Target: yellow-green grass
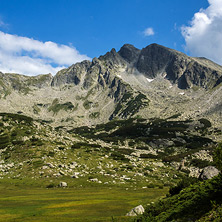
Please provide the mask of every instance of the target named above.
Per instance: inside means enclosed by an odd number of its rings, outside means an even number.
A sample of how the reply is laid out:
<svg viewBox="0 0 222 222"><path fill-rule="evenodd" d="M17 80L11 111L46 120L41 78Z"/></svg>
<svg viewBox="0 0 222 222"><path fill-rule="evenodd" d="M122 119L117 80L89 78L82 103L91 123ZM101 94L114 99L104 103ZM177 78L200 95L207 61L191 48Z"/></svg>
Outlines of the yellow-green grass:
<svg viewBox="0 0 222 222"><path fill-rule="evenodd" d="M77 188L52 188L54 189L23 187L23 188L10 185L6 187L1 184L0 187L0 221L5 222L13 221L18 222L34 221L42 222L46 221L55 222L77 221L81 222L90 221L129 221L129 218L127 219L123 217L129 210L138 205L142 204L144 205L156 200L167 193L167 188L159 189L136 189L138 190L110 187L111 188L101 187Z"/></svg>

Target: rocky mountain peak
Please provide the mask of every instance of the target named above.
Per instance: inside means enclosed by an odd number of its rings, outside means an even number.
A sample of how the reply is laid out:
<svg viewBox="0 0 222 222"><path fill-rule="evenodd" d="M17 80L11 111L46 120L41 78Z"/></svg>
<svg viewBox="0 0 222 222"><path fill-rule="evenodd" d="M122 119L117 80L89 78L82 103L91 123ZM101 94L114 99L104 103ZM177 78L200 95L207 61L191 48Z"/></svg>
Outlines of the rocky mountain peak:
<svg viewBox="0 0 222 222"><path fill-rule="evenodd" d="M124 44L119 51L118 54L123 58L129 63L135 62L138 58L140 52L141 51L132 45L130 44Z"/></svg>
<svg viewBox="0 0 222 222"><path fill-rule="evenodd" d="M152 44L142 49L137 62L136 67L137 68L139 72L143 73L149 78L155 78L159 73L164 72L164 71L167 66L177 55L176 51L172 50L160 45L156 44Z"/></svg>

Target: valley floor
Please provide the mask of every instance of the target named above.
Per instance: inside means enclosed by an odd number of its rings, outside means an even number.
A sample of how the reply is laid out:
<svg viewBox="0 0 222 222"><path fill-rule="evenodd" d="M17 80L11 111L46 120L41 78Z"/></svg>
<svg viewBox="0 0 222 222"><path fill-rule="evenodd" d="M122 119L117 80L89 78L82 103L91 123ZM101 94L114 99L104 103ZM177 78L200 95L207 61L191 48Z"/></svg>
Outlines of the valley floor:
<svg viewBox="0 0 222 222"><path fill-rule="evenodd" d="M61 222L72 221L80 222L85 221L107 221L129 221L129 219L123 216L134 207L141 204L145 205L146 204L156 200L167 193L168 189L165 187L162 189L155 188L145 189L136 189L138 190L113 187L100 187L98 186L86 188L52 188L50 189L19 185L15 183L10 185L10 184L0 182L0 221L3 222L15 221L13 222L39 221L43 222L48 221L54 222L55 221Z"/></svg>

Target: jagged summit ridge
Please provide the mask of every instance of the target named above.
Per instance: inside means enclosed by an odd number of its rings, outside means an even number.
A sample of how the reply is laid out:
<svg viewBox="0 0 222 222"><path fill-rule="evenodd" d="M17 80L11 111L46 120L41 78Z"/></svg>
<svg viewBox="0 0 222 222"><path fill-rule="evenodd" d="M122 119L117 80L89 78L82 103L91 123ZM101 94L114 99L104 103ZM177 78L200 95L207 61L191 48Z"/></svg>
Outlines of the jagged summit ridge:
<svg viewBox="0 0 222 222"><path fill-rule="evenodd" d="M73 65L66 69L61 70L53 77L47 78L47 85L50 78L52 87L61 86L67 84L79 85L82 80L86 88L91 85L90 82L96 80L97 76L93 76L94 71L98 69L98 73L104 73L106 68L112 69L118 67L132 67L145 76L150 79L154 79L160 74L182 89L190 88L194 85L208 89L215 87L222 81L222 67L205 58L192 58L178 51L154 43L140 50L130 44L124 44L117 53L115 49L113 49L102 56L93 59L92 62L88 61L84 61ZM11 75L6 77L1 74L1 78L9 82L14 78L20 79L23 81L25 77L16 77ZM39 77L29 77L34 79ZM83 78L87 78L87 81Z"/></svg>

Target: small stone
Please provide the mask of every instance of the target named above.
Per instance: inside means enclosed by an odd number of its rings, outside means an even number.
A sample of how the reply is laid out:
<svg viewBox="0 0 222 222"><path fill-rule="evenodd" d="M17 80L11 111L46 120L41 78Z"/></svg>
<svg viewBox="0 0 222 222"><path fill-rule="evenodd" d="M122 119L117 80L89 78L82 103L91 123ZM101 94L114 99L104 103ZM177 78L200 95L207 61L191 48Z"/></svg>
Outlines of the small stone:
<svg viewBox="0 0 222 222"><path fill-rule="evenodd" d="M46 163L47 166L51 168L54 168L53 164L49 163Z"/></svg>
<svg viewBox="0 0 222 222"><path fill-rule="evenodd" d="M98 182L98 179L96 178L91 178L93 179L88 179L93 182Z"/></svg>
<svg viewBox="0 0 222 222"><path fill-rule="evenodd" d="M72 178L79 178L79 174L81 173L78 172L74 172L72 176Z"/></svg>
<svg viewBox="0 0 222 222"><path fill-rule="evenodd" d="M61 175L65 175L66 174L62 171L59 171L60 176Z"/></svg>
<svg viewBox="0 0 222 222"><path fill-rule="evenodd" d="M70 165L69 167L70 169L74 169L75 167L75 165Z"/></svg>

